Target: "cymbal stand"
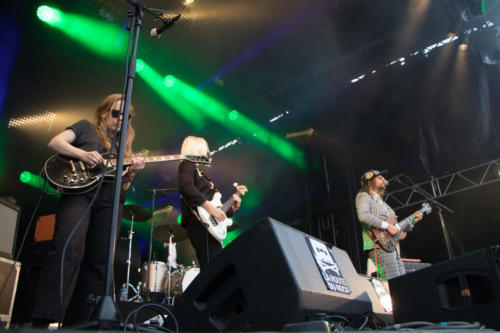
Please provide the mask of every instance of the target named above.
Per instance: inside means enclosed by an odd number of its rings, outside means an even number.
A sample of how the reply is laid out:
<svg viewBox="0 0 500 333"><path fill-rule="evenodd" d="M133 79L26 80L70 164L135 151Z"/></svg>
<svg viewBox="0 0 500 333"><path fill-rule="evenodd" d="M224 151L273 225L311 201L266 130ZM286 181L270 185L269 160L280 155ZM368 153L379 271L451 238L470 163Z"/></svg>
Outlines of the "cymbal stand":
<svg viewBox="0 0 500 333"><path fill-rule="evenodd" d="M133 285L130 284L130 280L131 258L131 254L133 235L134 233L133 228L135 216L135 215L132 211L131 218L131 224L130 229L128 233L129 245L128 249L127 270L126 289L126 293L123 295L124 299L129 301L138 298L139 296L138 292ZM136 294L133 298L129 299L128 300L128 295L129 287L133 288L132 289Z"/></svg>
<svg viewBox="0 0 500 333"><path fill-rule="evenodd" d="M137 299L137 301L142 302L143 300L141 296L140 295L140 291L142 283L140 280L138 283L137 289L132 285L130 285L130 286L136 294L135 296L127 300L129 301L129 302Z"/></svg>
<svg viewBox="0 0 500 333"><path fill-rule="evenodd" d="M172 267L171 262L172 250L171 252L172 244L172 240L174 236L171 232L169 239L169 252L167 260L168 271L167 288L167 297L166 302L167 300L167 305L173 306L174 304L174 297L171 296L171 283Z"/></svg>

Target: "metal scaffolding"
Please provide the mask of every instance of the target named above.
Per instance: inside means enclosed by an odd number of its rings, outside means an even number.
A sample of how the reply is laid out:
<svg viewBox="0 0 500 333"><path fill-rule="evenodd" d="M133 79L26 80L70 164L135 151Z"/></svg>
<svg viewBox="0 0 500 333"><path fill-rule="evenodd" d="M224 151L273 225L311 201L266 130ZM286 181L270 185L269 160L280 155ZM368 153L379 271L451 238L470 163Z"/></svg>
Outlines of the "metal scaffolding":
<svg viewBox="0 0 500 333"><path fill-rule="evenodd" d="M399 182L404 187L387 193L386 200L391 207L395 210L419 204L430 199L437 199L492 183L500 181L500 159L496 159L479 165L438 177L433 177L429 180L417 184L413 183L409 177L403 174L399 176L400 180Z"/></svg>

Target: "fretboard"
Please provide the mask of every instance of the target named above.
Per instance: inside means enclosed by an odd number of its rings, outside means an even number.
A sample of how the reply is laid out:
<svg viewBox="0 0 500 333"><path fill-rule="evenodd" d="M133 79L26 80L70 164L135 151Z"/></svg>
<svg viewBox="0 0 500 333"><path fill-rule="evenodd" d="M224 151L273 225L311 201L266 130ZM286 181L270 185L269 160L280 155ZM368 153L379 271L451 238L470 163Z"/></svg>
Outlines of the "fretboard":
<svg viewBox="0 0 500 333"><path fill-rule="evenodd" d="M221 210L223 210L227 215L227 213L231 208L235 202L236 201L232 196L221 206ZM239 196L241 195L241 194L238 190L235 194Z"/></svg>
<svg viewBox="0 0 500 333"><path fill-rule="evenodd" d="M159 156L143 157L146 164L149 163L155 163L169 161L182 160L186 159L186 155L177 154L179 155L167 155ZM132 158L125 158L124 161L124 165L131 165L132 163ZM117 161L115 160L117 159L112 159L111 162L113 166L116 166Z"/></svg>

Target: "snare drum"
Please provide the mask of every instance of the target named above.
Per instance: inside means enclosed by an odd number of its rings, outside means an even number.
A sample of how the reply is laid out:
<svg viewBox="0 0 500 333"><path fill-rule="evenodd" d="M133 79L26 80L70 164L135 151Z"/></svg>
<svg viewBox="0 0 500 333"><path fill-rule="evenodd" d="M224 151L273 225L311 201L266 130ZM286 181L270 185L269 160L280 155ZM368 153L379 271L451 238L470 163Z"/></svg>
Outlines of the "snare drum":
<svg viewBox="0 0 500 333"><path fill-rule="evenodd" d="M144 291L149 291L149 293L159 293L163 294L165 290L166 283L167 283L166 279L168 274L168 267L166 263L158 261L154 261L152 262L143 264L141 272L141 280L144 285ZM149 274L149 281L148 278L148 272Z"/></svg>

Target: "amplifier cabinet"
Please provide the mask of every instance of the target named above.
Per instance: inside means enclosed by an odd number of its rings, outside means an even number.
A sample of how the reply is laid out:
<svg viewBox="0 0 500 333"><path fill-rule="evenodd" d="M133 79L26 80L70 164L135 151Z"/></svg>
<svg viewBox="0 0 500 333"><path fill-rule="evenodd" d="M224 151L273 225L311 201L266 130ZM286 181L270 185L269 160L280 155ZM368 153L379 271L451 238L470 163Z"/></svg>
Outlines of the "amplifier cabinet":
<svg viewBox="0 0 500 333"><path fill-rule="evenodd" d="M16 293L21 264L12 260L0 257L0 318L3 327L7 328L9 327Z"/></svg>

